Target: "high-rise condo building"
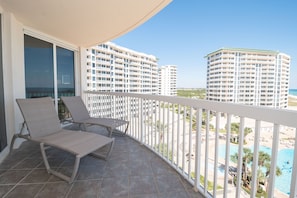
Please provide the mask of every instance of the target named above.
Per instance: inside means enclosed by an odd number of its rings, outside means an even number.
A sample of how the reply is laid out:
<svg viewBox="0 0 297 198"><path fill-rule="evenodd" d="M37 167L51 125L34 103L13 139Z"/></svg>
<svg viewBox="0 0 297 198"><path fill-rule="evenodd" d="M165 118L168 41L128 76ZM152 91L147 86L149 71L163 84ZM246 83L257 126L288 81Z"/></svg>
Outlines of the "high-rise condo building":
<svg viewBox="0 0 297 198"><path fill-rule="evenodd" d="M87 90L96 91L128 92L135 93L158 94L158 75L157 58L154 56L138 52L122 47L108 41L107 43L95 46L87 50L87 73Z"/></svg>
<svg viewBox="0 0 297 198"><path fill-rule="evenodd" d="M207 100L245 104L250 105L274 107L275 108L286 108L288 104L289 76L290 70L290 56L277 51L263 50L248 49L226 48L222 48L207 55Z"/></svg>
<svg viewBox="0 0 297 198"><path fill-rule="evenodd" d="M177 67L174 65L165 65L167 66L163 66L159 67L158 71L159 79L159 93L160 95L175 96L177 95L176 80L177 82Z"/></svg>

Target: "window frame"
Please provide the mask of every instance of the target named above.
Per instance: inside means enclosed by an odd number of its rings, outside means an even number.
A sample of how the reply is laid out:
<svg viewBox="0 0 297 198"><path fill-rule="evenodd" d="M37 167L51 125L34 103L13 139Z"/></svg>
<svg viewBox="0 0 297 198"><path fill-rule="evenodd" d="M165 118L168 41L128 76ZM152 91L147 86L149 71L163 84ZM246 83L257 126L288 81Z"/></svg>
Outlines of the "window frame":
<svg viewBox="0 0 297 198"><path fill-rule="evenodd" d="M27 35L40 40L51 43L53 46L53 61L54 81L54 98L53 98L56 110L58 111L58 104L59 100L58 95L58 84L57 79L58 81L57 71L58 67L57 62L57 47L60 47L74 52L74 78L75 96L77 93L78 88L77 80L79 77L78 73L80 73L78 69L79 63L79 47L66 42L37 31L31 29L27 27L25 27L23 32L24 38L26 34ZM24 66L25 68L25 63Z"/></svg>

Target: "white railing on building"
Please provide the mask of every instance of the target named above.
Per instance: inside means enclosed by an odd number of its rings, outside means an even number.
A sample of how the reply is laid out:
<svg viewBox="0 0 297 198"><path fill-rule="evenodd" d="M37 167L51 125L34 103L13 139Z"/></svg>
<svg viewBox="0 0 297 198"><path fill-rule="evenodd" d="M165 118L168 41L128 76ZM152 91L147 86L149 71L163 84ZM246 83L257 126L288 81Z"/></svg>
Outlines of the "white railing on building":
<svg viewBox="0 0 297 198"><path fill-rule="evenodd" d="M274 197L279 191L275 190L275 185L279 145L296 150L297 146L296 136L297 120L297 111L293 111L234 104L178 97L125 93L103 92L84 92L83 98L92 116L119 118L131 121L127 134L157 154L173 167L201 193L206 197L215 197L219 195L230 198L230 192L236 197L249 194L242 189L242 180L236 180L231 186L229 180L233 182L235 175L242 175L243 165L242 159L244 155L243 148L249 145L253 150L253 162L251 166L251 178L257 178L260 146L264 144L271 148L271 163L267 191L268 197ZM290 190L290 195L283 193L284 196L297 197L297 191L297 152L295 152L292 160ZM235 138L238 143L238 160L236 164L230 160L231 139ZM234 121L239 123L239 135L234 137L231 130L231 125ZM253 179L249 197L255 197L257 189L257 180ZM286 139L281 139L280 134L286 131L293 137ZM252 130L248 140L245 136L245 129L248 125ZM224 145L224 156L219 155L222 149L220 145ZM210 181L213 185L212 189L208 186ZM233 174L229 173L233 167ZM222 169L225 174L220 174Z"/></svg>

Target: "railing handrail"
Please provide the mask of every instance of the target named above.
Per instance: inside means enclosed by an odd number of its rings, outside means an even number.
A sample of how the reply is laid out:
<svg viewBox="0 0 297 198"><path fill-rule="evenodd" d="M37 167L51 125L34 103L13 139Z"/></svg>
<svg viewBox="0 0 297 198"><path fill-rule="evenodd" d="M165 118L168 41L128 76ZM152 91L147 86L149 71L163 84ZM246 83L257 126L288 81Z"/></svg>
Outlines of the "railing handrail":
<svg viewBox="0 0 297 198"><path fill-rule="evenodd" d="M297 128L297 111L292 110L271 108L270 107L256 106L245 105L232 103L212 101L205 100L199 99L194 99L182 97L172 96L167 96L144 94L133 93L113 92L106 92L88 91L83 92L86 93L97 94L134 97L145 99L161 101L165 102L174 103L187 106L191 106L196 108L207 109L216 112L220 112L230 114L241 117L252 118L252 119L264 121L286 126L291 127Z"/></svg>

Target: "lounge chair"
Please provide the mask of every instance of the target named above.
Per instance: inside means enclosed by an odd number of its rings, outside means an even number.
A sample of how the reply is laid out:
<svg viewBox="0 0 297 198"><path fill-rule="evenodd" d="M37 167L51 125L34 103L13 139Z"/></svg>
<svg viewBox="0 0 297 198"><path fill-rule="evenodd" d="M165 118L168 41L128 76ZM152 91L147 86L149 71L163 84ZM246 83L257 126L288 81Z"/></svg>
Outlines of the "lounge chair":
<svg viewBox="0 0 297 198"><path fill-rule="evenodd" d="M40 143L41 152L47 171L52 174L62 179L72 183L76 176L79 166L81 158L90 154L96 157L107 159L112 149L114 143L114 139L104 136L98 134L85 132L62 129L60 124L59 119L52 100L49 96L45 98L23 99L16 99L27 127L29 135L27 136L22 136L26 139ZM71 177L51 169L47 157L45 150L50 147L54 147L65 151L75 155L76 159ZM104 155L96 153L100 147L109 146L108 152ZM22 137L20 134L16 134L12 141L12 145L16 137Z"/></svg>
<svg viewBox="0 0 297 198"><path fill-rule="evenodd" d="M99 117L101 118L90 117L89 113L83 101L80 96L72 96L70 97L61 97L61 99L70 113L73 121L74 123L78 123L80 127L83 125L83 130L87 131L87 126L90 125L98 125L106 128L109 133L109 137L111 137L113 132L119 132L123 135L126 134L129 125L129 121L119 119L109 118L105 118ZM116 130L114 130L121 126L125 126L124 131Z"/></svg>

